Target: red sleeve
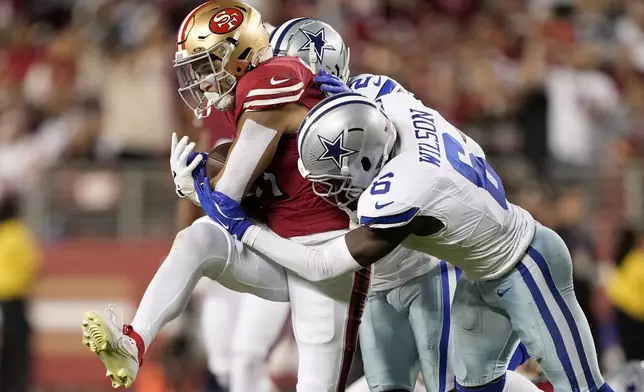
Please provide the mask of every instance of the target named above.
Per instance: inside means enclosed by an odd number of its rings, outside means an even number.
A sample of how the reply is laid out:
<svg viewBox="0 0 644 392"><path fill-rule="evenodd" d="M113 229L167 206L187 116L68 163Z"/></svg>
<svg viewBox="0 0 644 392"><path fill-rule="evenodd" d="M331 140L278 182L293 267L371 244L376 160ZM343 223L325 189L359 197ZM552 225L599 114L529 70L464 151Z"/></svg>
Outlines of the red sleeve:
<svg viewBox="0 0 644 392"><path fill-rule="evenodd" d="M300 63L296 58L280 57L282 58L274 58L259 66L240 79L236 92L235 114L237 120L246 110L259 111L278 107L285 104L298 102L313 83L313 74L305 65Z"/></svg>

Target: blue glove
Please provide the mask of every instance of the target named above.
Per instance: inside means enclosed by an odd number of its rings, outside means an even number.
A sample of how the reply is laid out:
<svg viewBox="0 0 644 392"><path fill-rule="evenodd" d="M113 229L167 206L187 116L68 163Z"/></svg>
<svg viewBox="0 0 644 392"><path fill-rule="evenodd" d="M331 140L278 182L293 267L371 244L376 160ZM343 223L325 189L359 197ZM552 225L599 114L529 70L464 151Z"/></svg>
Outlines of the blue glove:
<svg viewBox="0 0 644 392"><path fill-rule="evenodd" d="M205 168L202 167L194 176L195 180L195 188L202 208L208 216L227 230L236 239L241 240L246 231L253 225L248 219L240 204L223 193L212 190L210 183L206 175Z"/></svg>
<svg viewBox="0 0 644 392"><path fill-rule="evenodd" d="M352 91L341 79L334 75L330 74L324 70L320 70L314 80L320 87L321 91L331 94L335 94Z"/></svg>

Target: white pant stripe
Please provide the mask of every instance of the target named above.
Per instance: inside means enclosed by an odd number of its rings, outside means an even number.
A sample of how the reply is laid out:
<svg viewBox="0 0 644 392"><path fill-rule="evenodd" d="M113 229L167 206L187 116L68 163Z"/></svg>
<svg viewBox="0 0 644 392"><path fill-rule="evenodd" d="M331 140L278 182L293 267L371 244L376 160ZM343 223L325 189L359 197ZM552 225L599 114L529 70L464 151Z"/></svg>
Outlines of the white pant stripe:
<svg viewBox="0 0 644 392"><path fill-rule="evenodd" d="M565 348L568 355L578 383L581 390L588 390L588 386L586 381L581 363L577 350L573 349L575 345L571 330L560 308L548 287L544 277L535 261L527 255L522 261L530 271L547 305L548 309L552 315L565 343Z"/></svg>

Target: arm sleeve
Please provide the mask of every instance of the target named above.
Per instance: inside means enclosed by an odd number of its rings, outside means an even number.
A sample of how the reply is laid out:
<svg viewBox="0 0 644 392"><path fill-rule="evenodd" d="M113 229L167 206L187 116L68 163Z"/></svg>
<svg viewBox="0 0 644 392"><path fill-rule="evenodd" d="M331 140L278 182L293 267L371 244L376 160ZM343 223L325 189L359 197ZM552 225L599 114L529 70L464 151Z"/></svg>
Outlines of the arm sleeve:
<svg viewBox="0 0 644 392"><path fill-rule="evenodd" d="M236 144L232 148L227 159L226 165L219 180L214 189L221 192L237 201L241 200L247 187L253 176L259 163L269 146L273 138L277 135L277 131L266 127L249 119L244 124L237 138Z"/></svg>
<svg viewBox="0 0 644 392"><path fill-rule="evenodd" d="M259 226L252 226L243 237L242 242L252 247L278 264L294 272L306 280L317 282L334 278L363 268L352 256L346 244L344 236L332 240L319 247L310 247L278 236L269 230Z"/></svg>

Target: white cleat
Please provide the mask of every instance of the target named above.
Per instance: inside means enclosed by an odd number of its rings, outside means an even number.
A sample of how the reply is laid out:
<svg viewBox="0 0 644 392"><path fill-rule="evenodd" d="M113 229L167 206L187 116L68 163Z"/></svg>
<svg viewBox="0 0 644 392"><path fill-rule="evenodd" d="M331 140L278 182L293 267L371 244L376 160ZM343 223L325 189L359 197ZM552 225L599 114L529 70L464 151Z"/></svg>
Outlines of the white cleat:
<svg viewBox="0 0 644 392"><path fill-rule="evenodd" d="M89 311L84 313L82 324L82 330L83 334L82 341L93 352L98 355L107 369L106 376L110 378L112 383L113 388L123 387L127 388L131 386L137 375L139 367L138 356L138 350L135 341L131 338L123 333L121 328L116 322L116 317L114 311L114 306L110 305L106 310L104 316L96 312Z"/></svg>

